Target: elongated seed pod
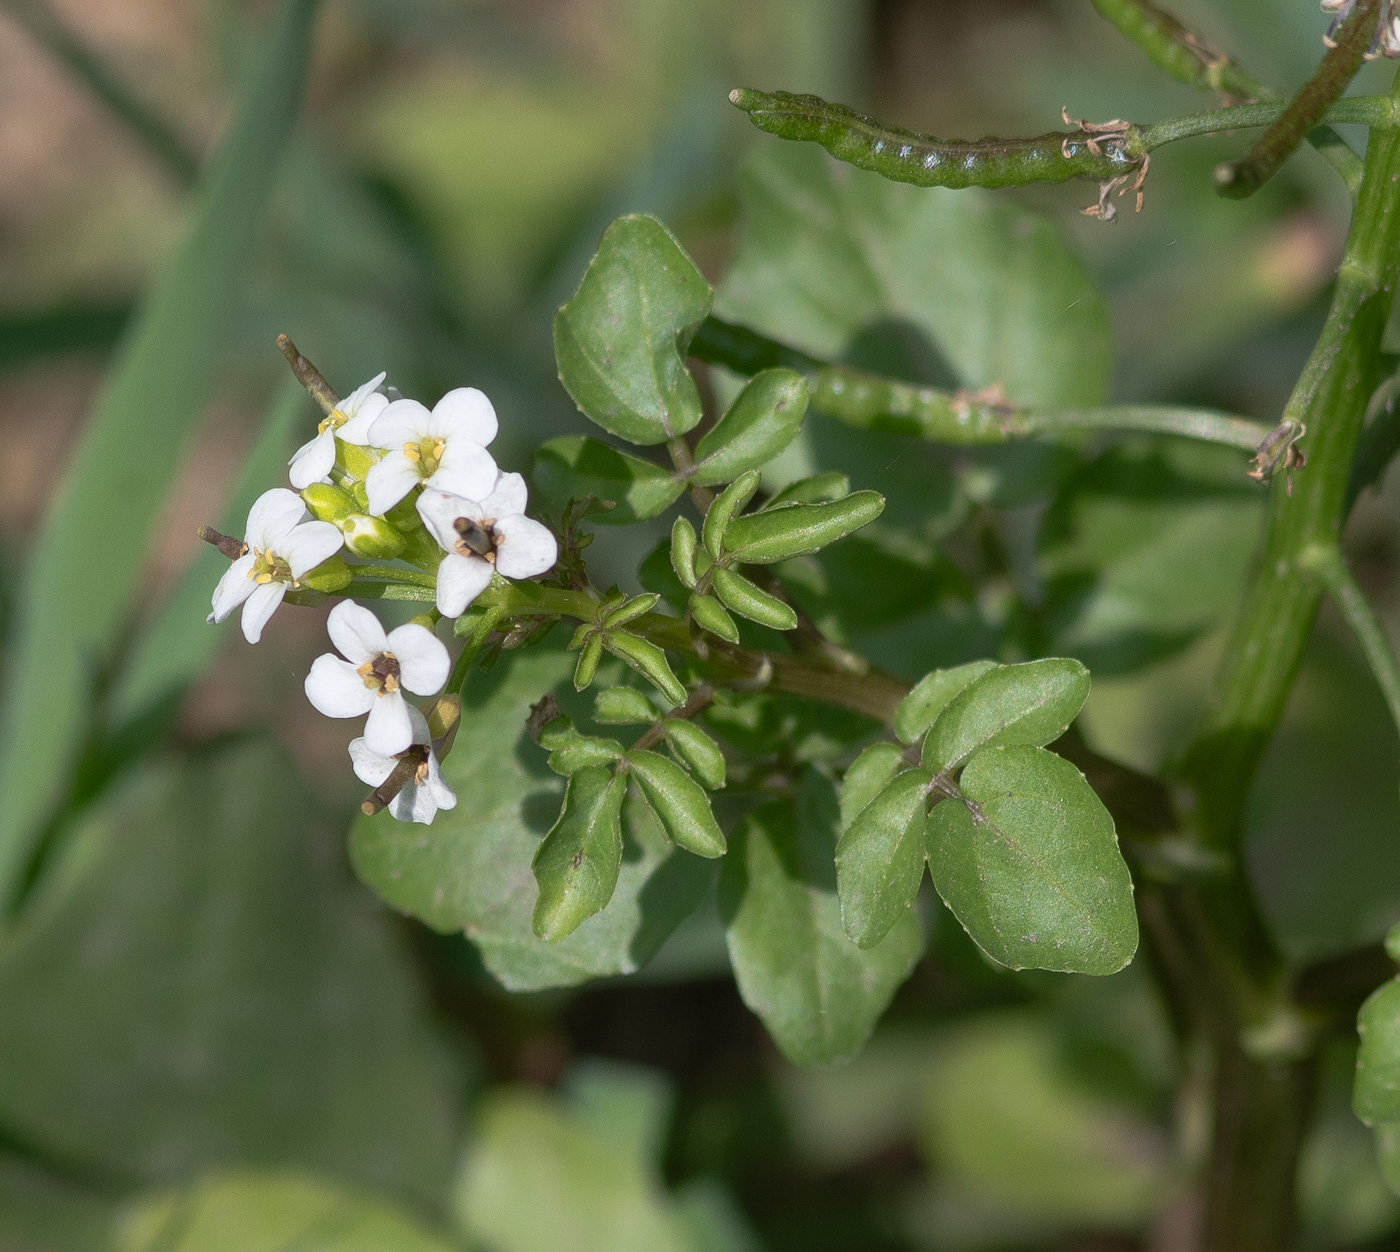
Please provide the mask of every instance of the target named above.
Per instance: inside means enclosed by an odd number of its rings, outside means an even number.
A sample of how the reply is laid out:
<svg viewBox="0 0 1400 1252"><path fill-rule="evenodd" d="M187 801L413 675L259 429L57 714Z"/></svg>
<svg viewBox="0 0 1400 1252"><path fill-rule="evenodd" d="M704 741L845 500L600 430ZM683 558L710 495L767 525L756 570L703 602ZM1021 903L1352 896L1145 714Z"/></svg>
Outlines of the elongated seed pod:
<svg viewBox="0 0 1400 1252"><path fill-rule="evenodd" d="M1091 0L1096 11L1133 43L1157 66L1178 80L1200 89L1243 99L1271 100L1279 97L1243 70L1228 57L1202 40L1171 14L1146 0Z"/></svg>
<svg viewBox="0 0 1400 1252"><path fill-rule="evenodd" d="M1105 182L1138 170L1147 154L1137 128L1129 124L1106 132L1064 131L1023 139L984 138L972 141L946 141L880 123L843 105L830 103L816 96L782 92L768 93L742 88L731 92L729 99L761 129L785 139L817 142L836 158L894 181L923 186L996 188L1034 183L1057 183L1080 177Z"/></svg>
<svg viewBox="0 0 1400 1252"><path fill-rule="evenodd" d="M953 392L910 384L841 367L830 367L820 370L813 379L810 402L812 409L852 426L889 431L931 441L958 444L995 444L1026 435L1030 430L1023 410L1008 403L1002 395L985 392Z"/></svg>

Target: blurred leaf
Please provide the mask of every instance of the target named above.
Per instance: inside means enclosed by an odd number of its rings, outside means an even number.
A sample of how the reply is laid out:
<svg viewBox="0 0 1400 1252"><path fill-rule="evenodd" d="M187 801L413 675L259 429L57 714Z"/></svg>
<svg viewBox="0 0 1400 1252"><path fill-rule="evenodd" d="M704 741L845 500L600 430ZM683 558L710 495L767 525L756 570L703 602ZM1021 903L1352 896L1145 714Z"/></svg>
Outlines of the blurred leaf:
<svg viewBox="0 0 1400 1252"><path fill-rule="evenodd" d="M721 910L726 920L731 960L742 999L762 1020L784 1053L797 1064L830 1063L857 1054L923 950L922 930L913 909L905 912L882 941L866 951L855 946L842 929L833 862L838 812L834 787L821 773L808 769L799 805L786 801L767 804L751 813L735 836L721 876Z"/></svg>
<svg viewBox="0 0 1400 1252"><path fill-rule="evenodd" d="M1356 1066L1353 1106L1356 1117L1369 1126L1400 1122L1400 979L1392 979L1374 992L1362 1005L1358 1018L1360 1045Z"/></svg>
<svg viewBox="0 0 1400 1252"><path fill-rule="evenodd" d="M682 357L692 335L711 308L713 294L707 282L664 225L646 214L618 218L606 231L576 293L559 311L555 320L555 352L561 382L586 416L613 434L637 444L658 444L686 433L699 422L703 412L699 393Z"/></svg>
<svg viewBox="0 0 1400 1252"><path fill-rule="evenodd" d="M600 1058L583 1058L573 1063L565 1073L560 1089L575 1116L609 1144L617 1155L629 1157L642 1172L658 1170L676 1098L671 1080L664 1073L635 1064Z"/></svg>
<svg viewBox="0 0 1400 1252"><path fill-rule="evenodd" d="M530 862L559 809L564 783L546 768L543 752L531 743L525 729L530 706L552 689L566 708L581 706L569 680L573 657L551 649L511 654L487 674L474 674L464 699L462 726L454 750L442 764L448 782L462 799L456 809L439 814L431 829L396 822L387 812L357 821L351 832L351 855L358 874L391 904L443 932L462 930L479 947L488 970L511 991L568 985L640 969L706 893L714 872L705 862L673 847L641 800L630 796L623 808L624 862L611 904L557 944L535 937L530 924L537 893Z"/></svg>
<svg viewBox="0 0 1400 1252"><path fill-rule="evenodd" d="M0 1252L113 1252L115 1202L44 1173L35 1164L0 1155Z"/></svg>
<svg viewBox="0 0 1400 1252"><path fill-rule="evenodd" d="M167 489L214 380L234 306L246 274L263 206L299 104L316 0L284 0L269 22L234 118L207 177L190 234L129 328L104 390L56 496L34 552L6 668L5 701L0 713L0 791L7 799L0 813L0 906L13 898L37 829L57 795L81 729L84 702L93 667L109 652L137 592L137 582Z"/></svg>
<svg viewBox="0 0 1400 1252"><path fill-rule="evenodd" d="M1101 975L1116 972L1131 960L1139 941L1131 877L1120 853L1111 817L1079 771L1066 760L1037 747L997 746L975 752L962 773L958 786L965 800L977 806L976 816L962 800L950 799L935 805L928 819L928 857L934 883L945 902L981 948L995 960L1014 969L1036 968Z"/></svg>
<svg viewBox="0 0 1400 1252"><path fill-rule="evenodd" d="M618 507L591 515L592 523L602 525L624 525L659 515L678 499L686 488L673 472L647 460L623 453L595 439L573 436L550 440L537 451L531 482L553 513L561 515L570 499L581 500L590 493L599 499L614 502Z"/></svg>
<svg viewBox="0 0 1400 1252"><path fill-rule="evenodd" d="M447 1178L462 1077L436 1036L397 940L364 896L340 875L324 818L298 785L280 748L245 741L189 763L149 769L85 818L0 954L0 1122L27 1142L120 1179L169 1180L218 1163L281 1163L312 1168L431 1199Z"/></svg>
<svg viewBox="0 0 1400 1252"><path fill-rule="evenodd" d="M124 1217L116 1252L289 1252L293 1248L298 1252L451 1252L451 1245L422 1226L415 1218L380 1201L302 1175L263 1173L232 1173L211 1176L187 1191L159 1196L136 1204Z"/></svg>
<svg viewBox="0 0 1400 1252"><path fill-rule="evenodd" d="M1043 1024L1020 1017L991 1017L958 1029L935 1055L935 1069L926 1089L923 1142L926 1154L966 1186L1029 1211L1082 1227L1135 1227L1157 1210L1167 1179L1167 1136L1123 1109L1078 1086L1056 1063L1055 1040Z"/></svg>
<svg viewBox="0 0 1400 1252"><path fill-rule="evenodd" d="M1043 407L1097 404L1106 396L1110 359L1106 305L1085 270L1069 252L1051 222L1003 197L972 190L921 189L890 183L873 174L842 167L812 146L770 144L759 147L740 184L745 222L737 254L720 292L716 311L824 358L839 357L863 327L883 319L902 318L929 337L966 388L1001 384L1014 402Z"/></svg>
<svg viewBox="0 0 1400 1252"><path fill-rule="evenodd" d="M620 816L627 785L625 779L606 766L590 766L570 773L559 817L533 858L532 867L540 890L532 918L534 933L553 943L573 932L581 923L607 906L616 887L623 853Z"/></svg>
<svg viewBox="0 0 1400 1252"><path fill-rule="evenodd" d="M107 305L66 305L34 312L8 314L0 317L0 368L10 368L42 357L84 351L109 352L118 340L131 314L130 306L125 304Z"/></svg>

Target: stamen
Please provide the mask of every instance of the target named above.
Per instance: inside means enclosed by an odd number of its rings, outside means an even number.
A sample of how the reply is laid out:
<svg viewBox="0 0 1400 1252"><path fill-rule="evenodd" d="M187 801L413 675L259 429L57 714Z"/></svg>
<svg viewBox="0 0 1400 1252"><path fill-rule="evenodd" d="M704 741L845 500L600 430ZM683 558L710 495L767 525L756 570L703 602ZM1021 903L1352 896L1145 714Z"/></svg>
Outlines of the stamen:
<svg viewBox="0 0 1400 1252"><path fill-rule="evenodd" d="M454 545L454 549L458 554L466 556L476 555L494 563L496 558L496 543L494 535L495 519L485 519L481 524L469 517L458 517L453 524L453 528L460 537Z"/></svg>
<svg viewBox="0 0 1400 1252"><path fill-rule="evenodd" d="M367 688L375 690L381 695L396 693L400 687L400 666L394 654L386 652L358 667L357 672Z"/></svg>

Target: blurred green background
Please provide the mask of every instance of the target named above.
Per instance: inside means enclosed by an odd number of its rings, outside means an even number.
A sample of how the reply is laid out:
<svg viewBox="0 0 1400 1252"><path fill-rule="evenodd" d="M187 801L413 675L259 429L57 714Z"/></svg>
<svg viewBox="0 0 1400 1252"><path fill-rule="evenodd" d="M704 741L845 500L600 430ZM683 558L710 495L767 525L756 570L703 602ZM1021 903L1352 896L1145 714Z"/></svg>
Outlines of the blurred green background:
<svg viewBox="0 0 1400 1252"><path fill-rule="evenodd" d="M1183 1179L1203 1149L1202 1092L1177 1089L1170 1031L1139 969L1100 981L994 971L947 914L928 909L929 950L864 1054L846 1068L801 1070L786 1062L736 995L714 909L701 909L641 975L573 990L507 997L468 944L390 915L349 873L342 834L360 795L344 762L352 728L315 716L300 681L324 642L321 612L285 611L254 650L229 630L210 669L180 697L169 740L184 765L101 763L100 803L78 801L0 962L0 1250L186 1249L796 1250L1183 1249L1191 1202ZM1149 121L1211 104L1160 75L1078 0L332 0L319 17L309 91L220 352L216 393L187 444L138 599L154 607L195 555L194 525L220 517L285 371L272 339L285 330L343 392L382 369L408 395L482 386L501 414L500 464L524 470L540 440L582 428L554 374L549 325L613 216L643 210L663 217L716 284L735 248L742 163L772 144L725 101L733 85L813 91L937 135L1038 134L1071 115ZM264 6L217 0L0 1L0 618L11 615L28 553L128 315L181 240L191 211L190 172L215 145ZM1272 421L1318 330L1349 215L1344 188L1311 150L1246 204L1217 199L1208 171L1240 141L1221 136L1154 155L1145 210L1108 226L1077 215L1093 189L1079 184L1010 194L1051 214L1108 295L1116 350L1115 397L1206 403ZM1151 458L1130 444L1082 467L1082 487L1046 523L1037 567L1053 588L1087 565L1101 570L1098 599L1068 616L1057 641L1096 672L1083 730L1096 748L1148 771L1162 766L1199 709L1260 516L1231 459ZM1326 608L1304 673L1251 804L1251 861L1267 913L1290 955L1314 961L1373 942L1400 916L1400 850L1394 733L1352 641ZM1368 1134L1348 1111L1351 1052L1334 1047L1301 1182L1309 1246L1400 1249L1400 1206L1379 1179ZM1183 0L1178 11L1267 82L1290 90L1312 70L1326 20L1308 0ZM987 651L1005 588L986 581L966 614L895 621L866 641L872 657L909 677ZM862 457L857 469L939 539L951 458L849 435L821 428L817 458ZM1364 495L1346 536L1354 566L1389 624L1397 624L1395 484ZM599 537L597 582L629 585L656 535L641 528ZM146 132L94 90L83 49L150 114ZM1174 644L1134 655L1123 613L1143 615ZM1166 504L1141 477L1175 472L1192 488ZM1357 90L1385 90L1388 65L1366 69Z"/></svg>

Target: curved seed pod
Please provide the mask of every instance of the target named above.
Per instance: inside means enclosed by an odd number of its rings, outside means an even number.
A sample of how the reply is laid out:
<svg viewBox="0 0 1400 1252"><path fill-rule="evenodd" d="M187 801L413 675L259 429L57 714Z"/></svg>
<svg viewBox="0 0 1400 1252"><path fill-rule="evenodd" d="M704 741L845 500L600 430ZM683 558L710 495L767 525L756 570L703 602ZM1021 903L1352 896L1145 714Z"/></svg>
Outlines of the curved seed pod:
<svg viewBox="0 0 1400 1252"><path fill-rule="evenodd" d="M811 406L813 410L858 428L880 430L931 441L961 445L999 444L1031 433L1025 410L1008 402L998 389L990 388L979 392L949 391L902 382L843 367L834 366L821 369L812 379Z"/></svg>
<svg viewBox="0 0 1400 1252"><path fill-rule="evenodd" d="M560 815L536 852L531 865L540 890L531 921L536 935L549 941L561 940L585 920L603 909L612 898L620 872L623 850L620 815L627 788L625 779L608 768L596 767L579 771L570 777Z"/></svg>
<svg viewBox="0 0 1400 1252"><path fill-rule="evenodd" d="M600 637L608 650L634 668L651 682L674 704L683 704L687 694L684 686L674 674L663 650L648 640L617 630Z"/></svg>
<svg viewBox="0 0 1400 1252"><path fill-rule="evenodd" d="M758 470L750 470L738 478L713 501L708 510L702 526L702 538L705 549L713 559L718 560L721 554L724 534L733 516L745 507L757 491L761 479Z"/></svg>
<svg viewBox="0 0 1400 1252"><path fill-rule="evenodd" d="M711 486L729 482L745 471L761 467L785 449L800 432L808 401L808 382L802 374L787 369L770 369L755 375L740 393L721 420L699 442L695 451L696 466L689 476L692 482Z"/></svg>
<svg viewBox="0 0 1400 1252"><path fill-rule="evenodd" d="M697 538L693 525L685 517L677 517L673 524L670 549L670 558L673 570L681 584L689 590L694 590L696 583L695 561Z"/></svg>
<svg viewBox="0 0 1400 1252"><path fill-rule="evenodd" d="M661 822L669 839L679 847L700 856L713 859L724 855L727 845L714 817L706 792L688 773L673 761L654 752L634 751L628 757L632 772L644 797Z"/></svg>
<svg viewBox="0 0 1400 1252"><path fill-rule="evenodd" d="M611 611L604 619L602 624L604 629L610 629L627 623L651 611L661 601L658 593L645 593L634 598Z"/></svg>
<svg viewBox="0 0 1400 1252"><path fill-rule="evenodd" d="M590 686L595 676L602 652L604 638L596 632L587 636L583 644L573 677L575 689L581 691Z"/></svg>
<svg viewBox="0 0 1400 1252"><path fill-rule="evenodd" d="M761 589L748 579L730 570L715 568L713 575L713 590L725 606L739 615L779 631L796 629L798 619L792 607Z"/></svg>
<svg viewBox="0 0 1400 1252"><path fill-rule="evenodd" d="M875 520L884 510L885 500L877 491L864 490L825 504L795 504L734 518L726 530L723 542L726 555L744 564L769 564L795 556L816 552Z"/></svg>
<svg viewBox="0 0 1400 1252"><path fill-rule="evenodd" d="M689 610L692 617L701 628L731 643L737 643L739 639L738 628L720 603L711 596L694 593L689 599Z"/></svg>
<svg viewBox="0 0 1400 1252"><path fill-rule="evenodd" d="M1270 99L1275 95L1223 54L1196 35L1171 14L1146 0L1090 0L1096 11L1148 57L1153 63L1176 79L1197 88L1243 99Z"/></svg>
<svg viewBox="0 0 1400 1252"><path fill-rule="evenodd" d="M725 785L726 765L723 753L713 738L692 722L674 718L663 720L662 726L669 746L677 758L707 790L717 790Z"/></svg>
<svg viewBox="0 0 1400 1252"><path fill-rule="evenodd" d="M923 186L966 187L1004 187L1038 182L1057 183L1078 177L1107 182L1138 170L1147 154L1137 127L1127 124L1101 135L1084 131L1054 132L1026 139L985 138L974 141L945 141L884 124L812 95L737 89L728 98L761 129L785 139L817 142L836 158L891 180Z"/></svg>
<svg viewBox="0 0 1400 1252"><path fill-rule="evenodd" d="M631 687L620 686L602 689L595 697L594 720L604 724L651 724L658 718L658 712L642 691Z"/></svg>

